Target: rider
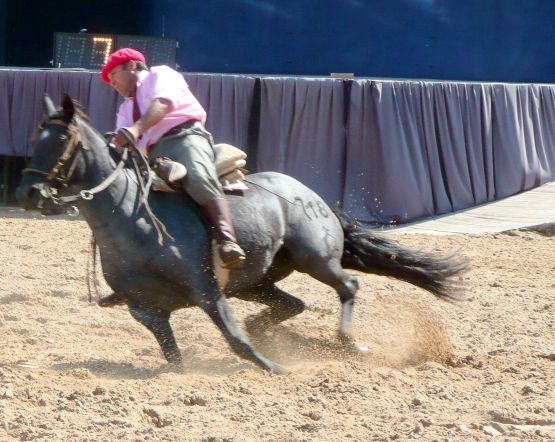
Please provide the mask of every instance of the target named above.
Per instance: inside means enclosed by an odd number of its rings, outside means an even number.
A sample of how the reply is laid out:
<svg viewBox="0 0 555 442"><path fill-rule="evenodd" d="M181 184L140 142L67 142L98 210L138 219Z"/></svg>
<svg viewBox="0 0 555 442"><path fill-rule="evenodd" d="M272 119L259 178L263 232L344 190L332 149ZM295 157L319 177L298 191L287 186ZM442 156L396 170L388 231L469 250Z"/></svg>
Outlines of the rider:
<svg viewBox="0 0 555 442"><path fill-rule="evenodd" d="M125 98L118 111L116 124L117 132L113 140L116 145L122 147L128 144L126 137L134 140L137 148L147 155L161 141L174 152L170 161L155 159L160 175L165 175L171 181L176 181L184 176L183 164L186 168L186 174L182 181L184 189L200 207L202 215L211 228L223 266L230 269L239 268L245 259L245 253L237 242L231 218L230 209L219 182L214 163L215 156L211 134L203 127L207 114L189 89L185 80L181 74L165 65L147 68L144 54L130 48L122 48L111 54L101 72L101 78Z"/></svg>

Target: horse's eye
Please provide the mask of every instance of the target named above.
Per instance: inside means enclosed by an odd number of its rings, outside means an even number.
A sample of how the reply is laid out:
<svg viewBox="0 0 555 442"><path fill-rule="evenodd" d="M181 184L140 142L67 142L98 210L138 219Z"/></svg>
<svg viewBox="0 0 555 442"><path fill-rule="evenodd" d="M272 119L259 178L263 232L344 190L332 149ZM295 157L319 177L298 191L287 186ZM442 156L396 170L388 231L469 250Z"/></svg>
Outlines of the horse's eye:
<svg viewBox="0 0 555 442"><path fill-rule="evenodd" d="M59 141L63 143L64 142L67 140L67 136L62 134L62 135L59 136Z"/></svg>

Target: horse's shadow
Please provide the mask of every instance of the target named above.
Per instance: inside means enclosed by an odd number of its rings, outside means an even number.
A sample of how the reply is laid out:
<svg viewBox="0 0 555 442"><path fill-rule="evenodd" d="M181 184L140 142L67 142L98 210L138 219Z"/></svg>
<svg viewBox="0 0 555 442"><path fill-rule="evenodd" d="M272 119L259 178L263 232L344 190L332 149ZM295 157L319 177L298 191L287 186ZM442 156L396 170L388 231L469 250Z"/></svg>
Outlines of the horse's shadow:
<svg viewBox="0 0 555 442"><path fill-rule="evenodd" d="M49 367L53 370L63 372L69 372L80 369L85 369L97 378L116 379L128 379L143 380L155 378L166 373L181 374L185 375L202 373L217 376L228 376L245 369L254 369L253 365L246 362L229 363L214 359L202 360L185 360L185 364L182 368L169 364L163 364L158 367L139 367L131 363L117 362L100 359L95 359L78 362L53 364Z"/></svg>
<svg viewBox="0 0 555 442"><path fill-rule="evenodd" d="M148 379L156 377L163 373L167 372L168 368L164 365L155 368L137 367L131 363L117 362L100 359L93 359L84 361L68 363L59 363L51 365L52 370L63 372L69 372L80 369L85 369L96 377L116 379Z"/></svg>
<svg viewBox="0 0 555 442"><path fill-rule="evenodd" d="M187 352L185 348L183 354L185 362L183 367L177 368L169 364L163 364L157 367L141 367L132 363L118 362L102 359L93 359L77 362L59 363L51 365L52 370L63 372L69 372L80 369L85 369L95 377L111 379L130 379L143 380L155 378L165 373L171 373L187 375L196 374L219 376L229 376L244 370L257 370L253 364L234 358L227 359L199 358L198 354L187 357ZM285 364L293 364L303 362L315 362L325 360L342 359L347 356L354 357L358 355L354 352L347 349L339 342L331 342L322 338L306 337L282 325L273 326L270 332L258 335L251 335L251 340L264 355Z"/></svg>

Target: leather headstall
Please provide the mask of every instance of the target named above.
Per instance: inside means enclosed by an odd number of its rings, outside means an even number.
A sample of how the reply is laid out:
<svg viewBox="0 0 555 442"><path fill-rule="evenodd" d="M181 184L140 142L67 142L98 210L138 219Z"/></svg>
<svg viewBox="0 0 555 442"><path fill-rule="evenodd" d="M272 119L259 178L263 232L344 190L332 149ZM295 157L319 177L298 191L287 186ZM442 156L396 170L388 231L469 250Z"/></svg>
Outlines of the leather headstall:
<svg viewBox="0 0 555 442"><path fill-rule="evenodd" d="M55 164L49 172L33 168L26 168L21 172L24 174L29 174L33 173L46 176L49 182L56 182L66 187L77 165L77 155L75 155L72 163L67 171L64 168L69 158L70 160L77 148L84 148L83 144L80 140L78 130L75 125L68 124L64 121L60 119L51 119L40 124L36 132L37 135L49 125L58 125L67 128L69 135L67 142L65 144L65 149L61 156L58 158ZM66 136L62 135L61 138Z"/></svg>

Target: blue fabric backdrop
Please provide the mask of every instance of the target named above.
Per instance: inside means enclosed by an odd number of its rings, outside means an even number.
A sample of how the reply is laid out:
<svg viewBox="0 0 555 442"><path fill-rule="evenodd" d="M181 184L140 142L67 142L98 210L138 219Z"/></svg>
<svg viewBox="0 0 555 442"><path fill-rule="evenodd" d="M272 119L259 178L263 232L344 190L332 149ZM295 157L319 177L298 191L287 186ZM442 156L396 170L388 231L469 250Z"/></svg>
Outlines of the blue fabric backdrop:
<svg viewBox="0 0 555 442"><path fill-rule="evenodd" d="M274 170L292 175L318 192L331 205L338 203L359 219L379 223L401 222L462 209L511 195L555 179L555 86L487 83L373 80L285 77L265 77L205 74L184 74L191 88L208 112L207 126L217 142L228 142L249 152L247 167L253 171ZM29 138L42 116L41 99L46 91L58 102L62 93L67 92L82 103L97 128L102 131L113 130L118 99L114 91L102 83L97 73L35 70L0 70L0 155L30 155Z"/></svg>

